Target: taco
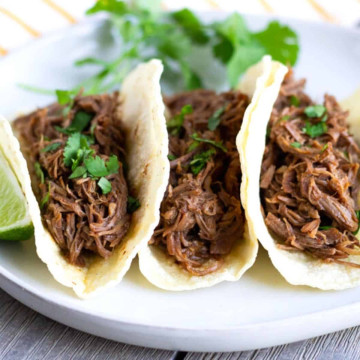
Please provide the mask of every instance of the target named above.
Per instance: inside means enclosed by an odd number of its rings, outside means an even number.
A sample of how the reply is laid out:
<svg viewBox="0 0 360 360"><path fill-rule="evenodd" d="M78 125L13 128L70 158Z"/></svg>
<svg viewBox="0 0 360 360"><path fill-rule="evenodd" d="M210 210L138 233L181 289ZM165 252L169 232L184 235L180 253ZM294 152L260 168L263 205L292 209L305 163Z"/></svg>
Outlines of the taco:
<svg viewBox="0 0 360 360"><path fill-rule="evenodd" d="M351 133L347 121L349 113L342 108L333 96L326 94L322 103L317 103L304 92L305 80L295 80L292 71L282 67L273 73L273 80L265 86L258 104L257 115L242 130L241 138L244 142L244 152L245 162L249 165L246 174L248 198L244 205L249 215L249 225L255 232L258 239L268 252L272 262L277 269L288 282L295 285L305 285L325 290L340 290L360 285L360 245L358 236L360 208L359 197L360 183L359 179L360 149Z"/></svg>
<svg viewBox="0 0 360 360"><path fill-rule="evenodd" d="M272 74L273 63L269 57L265 57L263 61L251 68L244 77L238 89L222 93L202 89L173 95L164 99L167 111L167 127L169 135L169 150L170 172L169 184L160 208L160 221L147 247L142 248L139 253L140 270L149 281L160 288L177 291L211 286L224 280L235 281L254 263L258 249L257 240L253 230L247 226L247 216L242 207L243 193L240 197L240 186L245 167L239 156L241 144L236 141L241 125L252 113L261 94L258 89Z"/></svg>
<svg viewBox="0 0 360 360"><path fill-rule="evenodd" d="M119 282L129 268L140 247L149 240L159 220L158 210L167 184L169 169L167 157L167 137L159 82L163 67L158 59L139 66L124 79L121 93L84 96L79 95L65 107L57 103L16 119L13 125L19 138L31 176L33 193L27 194L35 230L36 251L56 280L66 286L72 287L78 296L86 297Z"/></svg>

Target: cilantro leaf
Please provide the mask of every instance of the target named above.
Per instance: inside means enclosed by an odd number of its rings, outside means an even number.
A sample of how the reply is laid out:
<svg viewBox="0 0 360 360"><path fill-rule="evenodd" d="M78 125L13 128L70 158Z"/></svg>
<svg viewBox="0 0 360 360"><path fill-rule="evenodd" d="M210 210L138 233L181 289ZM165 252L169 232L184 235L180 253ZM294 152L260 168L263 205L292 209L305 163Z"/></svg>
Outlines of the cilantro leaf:
<svg viewBox="0 0 360 360"><path fill-rule="evenodd" d="M291 95L290 100L291 105L298 107L300 104L300 100L297 96Z"/></svg>
<svg viewBox="0 0 360 360"><path fill-rule="evenodd" d="M220 123L221 119L221 115L222 115L225 109L225 106L223 106L215 110L215 111L209 119L208 122L208 129L214 131Z"/></svg>
<svg viewBox="0 0 360 360"><path fill-rule="evenodd" d="M139 200L131 196L128 197L127 207L127 211L128 213L132 213L136 211L141 205Z"/></svg>
<svg viewBox="0 0 360 360"><path fill-rule="evenodd" d="M55 91L57 98L57 102L61 105L65 105L71 102L72 102L73 91L65 90L59 90L59 89Z"/></svg>
<svg viewBox="0 0 360 360"><path fill-rule="evenodd" d="M317 229L322 230L328 230L334 227L332 226L319 226L319 228Z"/></svg>
<svg viewBox="0 0 360 360"><path fill-rule="evenodd" d="M50 182L48 185L48 191L41 201L40 204L40 209L43 209L46 204L47 204L50 199Z"/></svg>
<svg viewBox="0 0 360 360"><path fill-rule="evenodd" d="M105 165L108 172L108 175L113 174L114 174L118 173L119 167L119 163L118 159L116 155L111 155L113 156L110 156L108 161L107 161Z"/></svg>
<svg viewBox="0 0 360 360"><path fill-rule="evenodd" d="M290 63L292 66L295 65L298 56L299 50L298 38L296 33L289 27L281 24L277 21L273 21L268 24L266 29L260 32L254 34L254 38L264 47L266 53L270 54L274 60L276 60L286 64Z"/></svg>
<svg viewBox="0 0 360 360"><path fill-rule="evenodd" d="M167 128L169 129L173 129L169 132L173 135L177 135L180 131L184 121L185 115L190 114L193 112L193 107L189 104L184 106L183 106L179 114L177 114L171 119L167 122Z"/></svg>
<svg viewBox="0 0 360 360"><path fill-rule="evenodd" d="M183 9L172 13L171 16L175 21L184 31L194 43L199 44L204 44L208 42L209 38L205 31L204 27L200 21L193 12L188 9Z"/></svg>
<svg viewBox="0 0 360 360"><path fill-rule="evenodd" d="M297 142L293 142L292 144L291 142L291 146L295 148L300 148L302 146L301 143Z"/></svg>
<svg viewBox="0 0 360 360"><path fill-rule="evenodd" d="M68 129L71 129L71 131L80 132L84 131L94 116L95 115L82 111L78 111L75 115L73 120L71 124Z"/></svg>
<svg viewBox="0 0 360 360"><path fill-rule="evenodd" d="M97 184L101 189L103 194L105 195L111 192L112 188L111 184L105 177L101 177L98 182Z"/></svg>
<svg viewBox="0 0 360 360"><path fill-rule="evenodd" d="M35 162L34 167L36 176L39 178L41 184L42 183L43 185L44 181L44 173L39 162Z"/></svg>
<svg viewBox="0 0 360 360"><path fill-rule="evenodd" d="M80 142L81 134L79 133L75 133L70 135L67 141L66 145L64 149L64 162L67 167L71 167L73 160L77 159L77 153L80 148Z"/></svg>
<svg viewBox="0 0 360 360"><path fill-rule="evenodd" d="M69 179L72 179L80 177L84 175L85 173L86 175L87 169L83 166L78 166L78 168L77 166L69 177Z"/></svg>
<svg viewBox="0 0 360 360"><path fill-rule="evenodd" d="M191 135L191 137L192 139L198 142L201 142L209 144L220 149L225 152L227 152L227 151L226 147L221 143L223 142L217 142L212 140L201 138L199 137L197 133L195 133Z"/></svg>
<svg viewBox="0 0 360 360"><path fill-rule="evenodd" d="M127 5L124 1L114 0L98 0L93 7L87 10L86 14L93 14L102 11L106 11L120 16L125 15L128 11Z"/></svg>
<svg viewBox="0 0 360 360"><path fill-rule="evenodd" d="M56 150L61 146L61 143L58 142L57 144L56 142L51 144L50 144L45 147L42 150L41 148L41 152L48 152Z"/></svg>
<svg viewBox="0 0 360 360"><path fill-rule="evenodd" d="M96 158L90 157L85 159L84 162L87 171L94 177L103 177L108 175L108 171L105 165L105 163L103 159L98 156L94 157Z"/></svg>
<svg viewBox="0 0 360 360"><path fill-rule="evenodd" d="M176 156L172 154L168 154L168 159L171 161L177 159L177 157Z"/></svg>
<svg viewBox="0 0 360 360"><path fill-rule="evenodd" d="M304 133L308 135L312 138L314 138L322 135L327 132L327 128L328 130L326 123L322 122L316 123L317 124L313 124L309 121L306 121L305 123L305 127L302 129Z"/></svg>
<svg viewBox="0 0 360 360"><path fill-rule="evenodd" d="M360 211L358 210L355 211L357 218L358 222L358 226L357 230L352 233L355 235L357 235L360 229Z"/></svg>
<svg viewBox="0 0 360 360"><path fill-rule="evenodd" d="M322 105L312 105L314 106L310 106L306 107L304 111L307 116L311 118L315 118L323 116L326 112L326 108ZM325 120L326 122L326 117Z"/></svg>
<svg viewBox="0 0 360 360"><path fill-rule="evenodd" d="M215 149L210 149L206 151L195 155L190 163L190 168L194 175L198 175L199 174L201 170L205 168L207 163L213 154L217 153Z"/></svg>

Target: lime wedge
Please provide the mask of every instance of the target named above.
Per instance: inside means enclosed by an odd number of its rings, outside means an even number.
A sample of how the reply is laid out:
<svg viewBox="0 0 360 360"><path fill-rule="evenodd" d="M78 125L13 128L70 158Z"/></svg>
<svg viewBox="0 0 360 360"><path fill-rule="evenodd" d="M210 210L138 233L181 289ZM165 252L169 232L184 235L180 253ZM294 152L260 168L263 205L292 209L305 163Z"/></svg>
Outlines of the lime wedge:
<svg viewBox="0 0 360 360"><path fill-rule="evenodd" d="M33 235L33 226L30 218L28 206L25 198L17 179L1 151L0 152L0 240L25 240L29 238Z"/></svg>

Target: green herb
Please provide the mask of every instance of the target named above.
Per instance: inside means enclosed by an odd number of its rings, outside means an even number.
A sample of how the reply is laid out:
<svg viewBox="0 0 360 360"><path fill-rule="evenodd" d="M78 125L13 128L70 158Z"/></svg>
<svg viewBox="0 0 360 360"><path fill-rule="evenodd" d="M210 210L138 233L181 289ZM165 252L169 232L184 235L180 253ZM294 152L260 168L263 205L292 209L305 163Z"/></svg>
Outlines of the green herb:
<svg viewBox="0 0 360 360"><path fill-rule="evenodd" d="M330 229L334 227L332 226L319 226L319 230L329 230Z"/></svg>
<svg viewBox="0 0 360 360"><path fill-rule="evenodd" d="M198 175L202 169L203 169L207 166L206 165L213 154L217 153L215 149L210 149L206 151L195 155L190 163L190 168L194 175Z"/></svg>
<svg viewBox="0 0 360 360"><path fill-rule="evenodd" d="M171 161L177 159L177 157L176 156L172 154L168 154L168 159Z"/></svg>
<svg viewBox="0 0 360 360"><path fill-rule="evenodd" d="M39 179L42 184L44 183L44 173L39 162L35 162L34 166L35 170L35 173L36 175Z"/></svg>
<svg viewBox="0 0 360 360"><path fill-rule="evenodd" d="M127 207L127 211L128 213L132 213L136 211L141 205L138 199L137 199L133 197L129 196L128 198Z"/></svg>
<svg viewBox="0 0 360 360"><path fill-rule="evenodd" d="M266 137L269 138L270 138L271 132L271 128L269 127L267 127L266 132Z"/></svg>
<svg viewBox="0 0 360 360"><path fill-rule="evenodd" d="M191 136L191 138L197 142L201 142L209 144L220 149L225 152L227 152L227 151L226 147L221 143L223 142L217 142L212 140L200 138L197 133L193 133ZM189 149L190 151L190 148Z"/></svg>
<svg viewBox="0 0 360 360"><path fill-rule="evenodd" d="M311 118L315 118L320 117L324 115L326 111L326 108L322 105L312 105L314 106L310 106L306 107L304 111L307 116ZM321 120L324 121L326 121L326 117L325 120Z"/></svg>
<svg viewBox="0 0 360 360"><path fill-rule="evenodd" d="M101 189L103 194L105 195L111 192L112 188L111 184L105 177L101 177L98 182L97 184Z"/></svg>
<svg viewBox="0 0 360 360"><path fill-rule="evenodd" d="M108 174L109 175L118 173L119 167L119 163L118 159L116 155L111 155L113 156L110 156L108 161L105 164Z"/></svg>
<svg viewBox="0 0 360 360"><path fill-rule="evenodd" d="M86 175L87 169L83 166L79 166L75 168L75 169L69 177L69 179L79 178L80 177L84 175L85 173Z"/></svg>
<svg viewBox="0 0 360 360"><path fill-rule="evenodd" d="M90 132L91 136L94 136L94 132L96 128L97 124L95 123L93 123L90 128Z"/></svg>
<svg viewBox="0 0 360 360"><path fill-rule="evenodd" d="M290 97L290 101L291 105L298 107L300 104L300 99L297 97L293 95Z"/></svg>
<svg viewBox="0 0 360 360"><path fill-rule="evenodd" d="M324 152L328 147L328 143L326 143L322 148L321 152Z"/></svg>
<svg viewBox="0 0 360 360"><path fill-rule="evenodd" d="M281 120L282 121L288 121L290 119L290 115L286 115L282 117Z"/></svg>
<svg viewBox="0 0 360 360"><path fill-rule="evenodd" d="M165 12L161 11L159 0L153 1L138 0L130 1L108 0L98 0L91 9L87 10L88 15L105 12L111 15L112 34L121 45L119 52L111 61L88 57L76 61L77 66L90 66L94 68L94 75L84 81L72 91L57 90L58 101L66 106L65 113L69 111L74 96L82 86L85 94L101 93L118 86L129 71L140 62L146 61L151 57L159 58L166 65L162 81L177 84L179 88L189 90L203 87L203 83L208 80L208 74L220 71L226 72L229 84L234 87L237 83L239 78L249 67L257 62L266 54L271 55L274 59L293 66L297 59L299 51L299 43L297 35L291 28L276 21L270 22L266 27L257 32L251 31L241 15L235 12L222 21L217 20L204 24L190 9L184 9L173 12ZM194 54L194 50L206 55L207 60L206 73L202 68Z"/></svg>
<svg viewBox="0 0 360 360"><path fill-rule="evenodd" d="M61 143L53 143L48 145L42 149L41 148L41 152L48 152L53 151L57 149L61 146Z"/></svg>
<svg viewBox="0 0 360 360"><path fill-rule="evenodd" d="M360 229L360 210L356 210L355 212L357 217L358 222L358 226L357 230L352 233L355 235L357 235Z"/></svg>
<svg viewBox="0 0 360 360"><path fill-rule="evenodd" d="M313 125L310 121L306 121L305 123L305 127L302 129L304 133L305 133L311 137L312 138L314 138L322 135L327 132L327 128L328 130L326 123L322 122L314 124Z"/></svg>
<svg viewBox="0 0 360 360"><path fill-rule="evenodd" d="M292 144L291 142L291 146L295 148L300 148L302 146L301 143L297 142L293 142Z"/></svg>
<svg viewBox="0 0 360 360"><path fill-rule="evenodd" d="M42 200L41 199L40 205L40 209L43 209L44 207L48 202L50 198L50 182L48 185L48 191Z"/></svg>
<svg viewBox="0 0 360 360"><path fill-rule="evenodd" d="M81 134L79 133L75 133L71 135L70 135L67 141L66 145L64 149L64 162L67 167L71 167L73 160L75 161L77 157L78 151L80 148L80 142Z"/></svg>
<svg viewBox="0 0 360 360"><path fill-rule="evenodd" d="M95 115L82 111L78 111L75 115L73 120L70 126L69 127L72 131L77 132L81 132L85 130L90 122L94 116Z"/></svg>
<svg viewBox="0 0 360 360"><path fill-rule="evenodd" d="M103 177L108 175L108 171L105 164L104 160L98 156L94 157L96 158L90 157L86 158L84 161L85 166L87 171L94 177Z"/></svg>
<svg viewBox="0 0 360 360"><path fill-rule="evenodd" d="M180 133L181 128L183 125L185 117L185 115L190 114L193 112L193 107L189 104L184 106L183 106L179 114L177 114L171 119L167 122L167 128L172 130L170 130L171 135L176 135Z"/></svg>
<svg viewBox="0 0 360 360"><path fill-rule="evenodd" d="M208 122L208 126L209 130L213 131L217 128L220 123L221 119L221 115L222 115L226 107L224 106L222 106L215 111L209 119Z"/></svg>
<svg viewBox="0 0 360 360"><path fill-rule="evenodd" d="M346 151L344 151L344 155L349 161L349 153Z"/></svg>

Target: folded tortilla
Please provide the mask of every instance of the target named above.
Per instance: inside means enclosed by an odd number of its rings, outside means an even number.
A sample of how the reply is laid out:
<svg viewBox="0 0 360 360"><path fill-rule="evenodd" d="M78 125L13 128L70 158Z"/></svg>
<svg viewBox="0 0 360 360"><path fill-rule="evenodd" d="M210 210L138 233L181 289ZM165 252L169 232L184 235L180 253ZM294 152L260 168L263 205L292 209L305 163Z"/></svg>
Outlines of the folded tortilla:
<svg viewBox="0 0 360 360"><path fill-rule="evenodd" d="M16 159L19 163L21 174L20 178L24 182L26 194L31 210L32 220L34 224L36 248L40 259L44 262L55 279L62 284L72 288L78 296L84 298L96 294L100 291L119 283L129 268L133 259L141 247L148 242L159 219L159 207L167 185L169 170L169 163L167 157L168 143L160 85L160 79L163 67L159 60L152 60L147 63L140 65L126 77L123 83L120 99L121 106L120 111L126 139L126 151L125 160L129 167L127 178L129 187L133 195L140 200L141 206L132 216L129 230L126 236L107 259L97 256L93 256L86 261L86 266L82 267L70 264L64 257L59 247L42 223L39 205L31 189L30 177L26 167L26 163L19 150L17 140L13 139L16 149Z"/></svg>
<svg viewBox="0 0 360 360"><path fill-rule="evenodd" d="M224 259L224 263L219 270L202 276L197 276L193 275L184 269L178 264L173 256L169 256L160 248L156 246L151 246L143 247L139 253L139 260L140 270L147 279L156 286L166 290L178 291L189 290L211 286L224 281L236 281L252 266L256 258L258 249L258 245L254 227L247 223L249 214L245 206L245 228L243 238L239 238L234 245L231 251ZM238 86L238 90L247 95L251 98L251 102L247 108L244 116L242 128L247 125L254 116L258 116L258 104L262 97L262 93L273 80L274 68L283 67L281 64L272 62L270 56L265 56L262 61L249 69ZM246 138L248 137L248 132L244 129L237 135L236 144L239 152L242 175L241 191L241 203L244 205L248 200L247 189L248 187L247 178L245 174L248 170L247 160L244 155Z"/></svg>
<svg viewBox="0 0 360 360"><path fill-rule="evenodd" d="M273 62L272 75L267 83L262 84L262 93L255 110L242 127L239 138L243 151L242 163L246 165L243 194L247 197L243 202L248 215L248 224L260 242L268 252L273 265L290 284L297 285L305 285L325 290L337 290L349 288L360 285L360 269L336 263L326 263L303 252L283 250L278 247L277 243L268 230L261 210L260 187L260 177L262 161L266 143L266 132L272 109L279 94L280 88L288 69L279 63ZM353 126L360 121L358 102L354 101L354 96L343 103L343 107L354 111L349 120L349 124ZM349 256L349 261L360 264L360 256ZM355 131L355 135L359 133Z"/></svg>

